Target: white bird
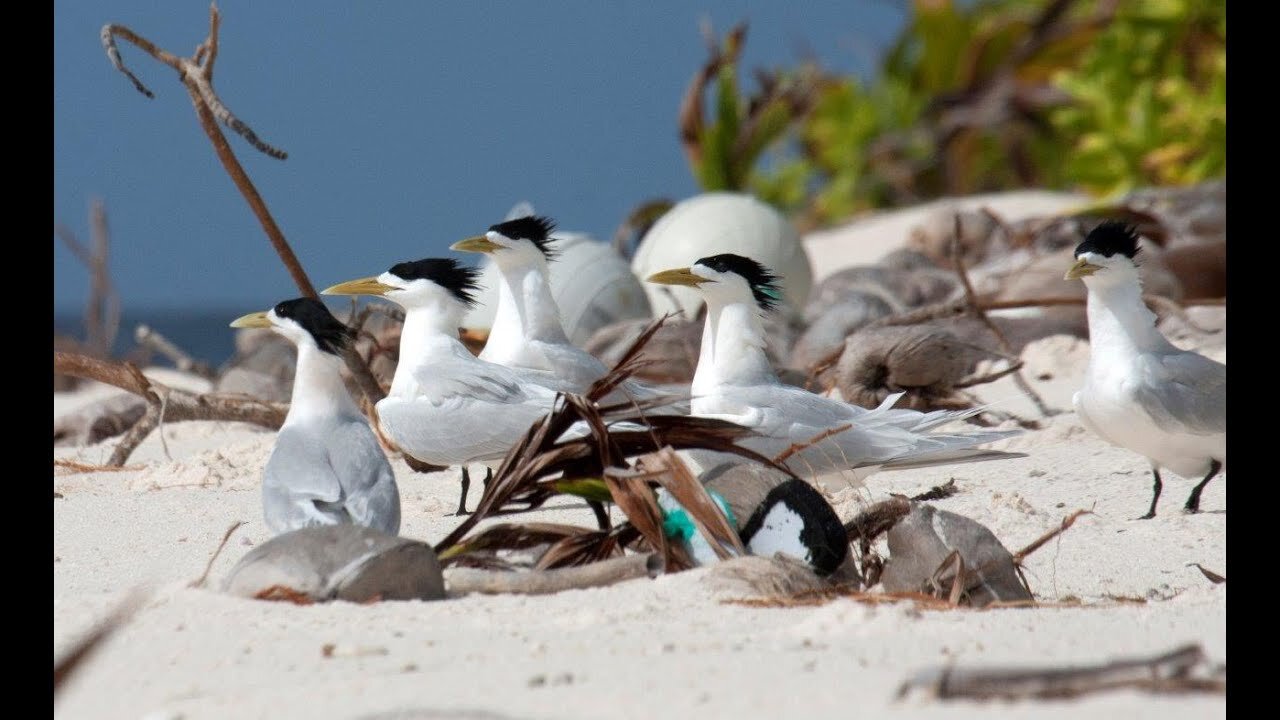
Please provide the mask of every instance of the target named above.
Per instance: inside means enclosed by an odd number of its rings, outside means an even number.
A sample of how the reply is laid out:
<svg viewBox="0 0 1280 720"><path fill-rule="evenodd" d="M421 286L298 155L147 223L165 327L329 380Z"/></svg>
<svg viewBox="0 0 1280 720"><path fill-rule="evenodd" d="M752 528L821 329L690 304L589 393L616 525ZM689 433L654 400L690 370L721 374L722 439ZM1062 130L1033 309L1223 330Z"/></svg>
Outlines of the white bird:
<svg viewBox="0 0 1280 720"><path fill-rule="evenodd" d="M399 345L399 359L387 397L375 404L382 429L404 452L421 461L434 464L462 466L462 494L457 515L466 514L466 497L470 482L467 464L485 463L490 473L533 423L551 410L558 393L509 368L475 357L457 338L462 317L473 301L477 271L450 259L426 259L400 263L378 276L348 281L326 289L324 294L381 296L401 306L406 312Z"/></svg>
<svg viewBox="0 0 1280 720"><path fill-rule="evenodd" d="M982 410L920 412L891 408L902 393L894 394L872 411L780 383L766 356L762 312L772 309L781 296L775 275L756 261L736 254L721 254L700 259L690 267L662 271L649 277L650 282L694 287L700 291L708 307L697 368L692 383L692 415L724 419L755 430L758 436L745 438L738 444L774 458L795 445L811 444L786 461L817 475L836 470L862 469L862 476L880 469L897 469L1012 456L973 446L1019 434L1015 431L983 431L971 433L929 433L935 427L976 414Z"/></svg>
<svg viewBox="0 0 1280 720"><path fill-rule="evenodd" d="M279 302L272 310L244 315L230 324L238 328L269 328L295 343L298 352L290 406L263 474L263 502L266 525L275 534L315 525L353 523L397 535L400 523L400 498L392 470L368 422L352 400L342 380L340 352L352 338L352 332L329 312L323 304L309 297Z"/></svg>
<svg viewBox="0 0 1280 720"><path fill-rule="evenodd" d="M1087 287L1087 314L1090 338L1090 359L1083 387L1073 395L1073 405L1084 426L1108 442L1144 456L1150 462L1154 479L1153 499L1144 520L1154 517L1162 486L1162 467L1186 479L1201 478L1184 505L1187 512L1198 512L1202 489L1226 464L1226 366L1198 354L1176 348L1155 327L1156 316L1145 306L1135 260L1139 240L1133 229L1117 222L1105 222L1090 232L1075 250L1076 263L1065 273L1065 280L1081 279Z"/></svg>
<svg viewBox="0 0 1280 720"><path fill-rule="evenodd" d="M551 235L555 225L551 218L528 215L492 225L486 234L462 240L450 246L452 250L489 254L499 271L498 300L492 327L480 359L531 374L529 379L556 390L578 393L585 392L593 382L609 371L602 361L570 342L564 330L560 309L552 294L549 263L557 256ZM641 383L626 381L606 402L625 402L628 396L643 399L660 397L660 392Z"/></svg>

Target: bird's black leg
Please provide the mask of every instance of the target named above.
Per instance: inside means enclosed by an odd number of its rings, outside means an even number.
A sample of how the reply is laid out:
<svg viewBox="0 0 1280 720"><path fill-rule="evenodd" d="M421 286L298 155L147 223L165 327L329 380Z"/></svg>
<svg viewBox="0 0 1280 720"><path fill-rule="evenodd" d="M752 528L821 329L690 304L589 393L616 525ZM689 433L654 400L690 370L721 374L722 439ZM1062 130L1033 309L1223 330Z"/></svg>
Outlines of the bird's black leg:
<svg viewBox="0 0 1280 720"><path fill-rule="evenodd" d="M1201 493L1204 488L1208 483L1221 469L1221 464L1218 460L1213 460L1208 473L1200 483L1194 487L1184 507L1185 512L1195 513L1199 512L1199 508Z"/></svg>
<svg viewBox="0 0 1280 720"><path fill-rule="evenodd" d="M466 501L470 484L470 479L467 467L463 464L461 478L461 495L459 505L457 510L454 516L461 516L469 514L466 508Z"/></svg>
<svg viewBox="0 0 1280 720"><path fill-rule="evenodd" d="M486 475L483 482L483 487L487 490L492 480L493 476L493 469L490 467L486 467Z"/></svg>
<svg viewBox="0 0 1280 720"><path fill-rule="evenodd" d="M1157 467L1153 467L1152 471L1154 479L1153 488L1153 496L1148 513L1137 519L1150 519L1155 517L1157 504L1162 490L1162 481Z"/></svg>

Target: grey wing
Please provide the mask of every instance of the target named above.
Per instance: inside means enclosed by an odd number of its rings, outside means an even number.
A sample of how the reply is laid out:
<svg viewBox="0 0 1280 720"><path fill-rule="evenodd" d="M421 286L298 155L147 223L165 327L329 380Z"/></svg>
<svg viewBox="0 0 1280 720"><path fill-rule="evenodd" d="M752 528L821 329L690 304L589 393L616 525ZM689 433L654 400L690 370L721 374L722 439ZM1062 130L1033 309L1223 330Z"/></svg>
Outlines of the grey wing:
<svg viewBox="0 0 1280 720"><path fill-rule="evenodd" d="M418 373L419 395L403 410L405 417L398 422L388 413L383 414L383 423L402 448L427 461L452 463L502 457L533 423L552 408L556 393L548 388L529 382L510 369L490 363L447 360L432 365Z"/></svg>
<svg viewBox="0 0 1280 720"><path fill-rule="evenodd" d="M804 444L835 428L848 424L853 426L814 445L811 452L805 454L811 458L820 458L822 467L850 467L881 462L902 455L913 447L913 436L900 428L868 420L868 410L785 385L761 386L732 388L732 402L725 407L737 412L723 417L755 429L757 433L774 438L776 442L767 448L775 454L784 451L793 444Z"/></svg>
<svg viewBox="0 0 1280 720"><path fill-rule="evenodd" d="M373 432L363 418L353 418L335 429L329 439L328 456L342 489L342 504L354 523L397 535L400 523L400 498L392 469Z"/></svg>
<svg viewBox="0 0 1280 720"><path fill-rule="evenodd" d="M349 515L337 504L342 496L342 488L337 476L329 462L324 433L310 428L288 427L280 431L264 471L262 492L266 523L273 532L278 533L315 524L331 524L349 521Z"/></svg>
<svg viewBox="0 0 1280 720"><path fill-rule="evenodd" d="M1164 355L1147 354L1140 357L1137 377L1130 389L1133 398L1142 409L1162 427L1193 434L1207 434L1222 433L1226 430L1226 366L1190 351Z"/></svg>

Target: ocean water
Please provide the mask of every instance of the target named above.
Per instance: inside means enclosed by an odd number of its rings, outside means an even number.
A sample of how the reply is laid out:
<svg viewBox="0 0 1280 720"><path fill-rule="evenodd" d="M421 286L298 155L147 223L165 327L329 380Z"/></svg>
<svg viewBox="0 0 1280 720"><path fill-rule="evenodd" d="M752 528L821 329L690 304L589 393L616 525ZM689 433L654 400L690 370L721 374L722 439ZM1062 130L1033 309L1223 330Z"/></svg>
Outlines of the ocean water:
<svg viewBox="0 0 1280 720"><path fill-rule="evenodd" d="M164 309L123 311L113 354L120 356L137 346L134 337L135 329L142 324L148 325L194 358L216 367L229 359L234 353L235 330L229 327L230 322L244 313L243 308L213 309L203 307L192 309ZM66 334L81 340L85 337L82 312L64 312L54 314L54 334ZM171 365L167 359L156 353L155 364Z"/></svg>

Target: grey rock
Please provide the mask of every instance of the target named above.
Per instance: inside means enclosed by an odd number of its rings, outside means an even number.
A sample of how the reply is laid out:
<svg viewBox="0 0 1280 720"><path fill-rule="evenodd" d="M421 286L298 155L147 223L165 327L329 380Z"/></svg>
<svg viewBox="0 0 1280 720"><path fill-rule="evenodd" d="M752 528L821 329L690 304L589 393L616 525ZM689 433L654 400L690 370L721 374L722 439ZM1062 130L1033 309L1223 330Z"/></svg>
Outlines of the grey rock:
<svg viewBox="0 0 1280 720"><path fill-rule="evenodd" d="M350 524L307 527L279 535L248 552L228 574L223 583L223 591L237 596L254 597L274 587L283 587L317 602L336 600L363 602L371 600L435 600L445 597L443 576L434 550L425 543Z"/></svg>

